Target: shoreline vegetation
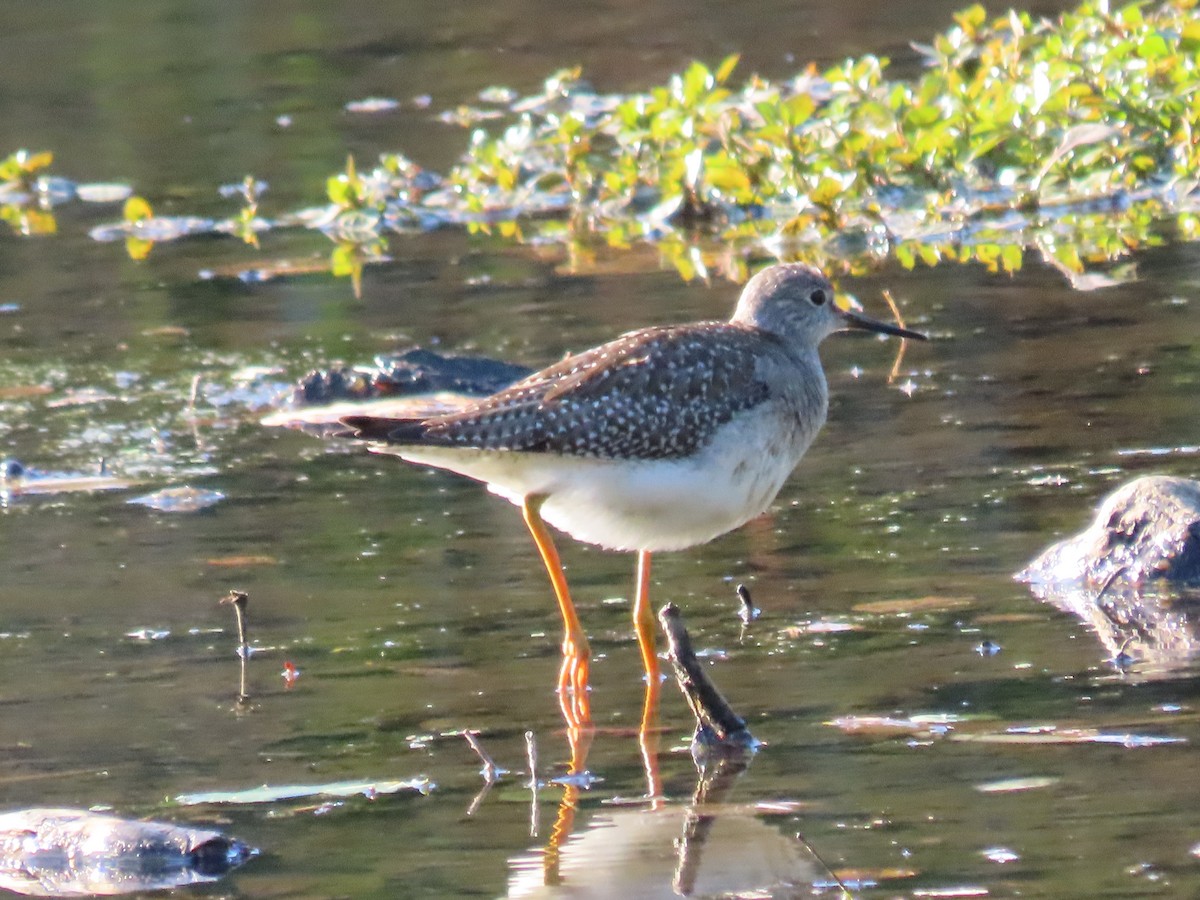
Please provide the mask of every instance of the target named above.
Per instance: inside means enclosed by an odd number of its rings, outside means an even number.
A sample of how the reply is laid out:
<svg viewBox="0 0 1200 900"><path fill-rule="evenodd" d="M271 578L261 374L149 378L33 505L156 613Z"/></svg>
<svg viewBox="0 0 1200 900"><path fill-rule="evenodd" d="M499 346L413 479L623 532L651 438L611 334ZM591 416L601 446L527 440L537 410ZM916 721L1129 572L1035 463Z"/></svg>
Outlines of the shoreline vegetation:
<svg viewBox="0 0 1200 900"><path fill-rule="evenodd" d="M82 185L50 174L52 153L19 151L0 162L0 218L20 235L55 233L54 207L67 202L125 202L122 220L91 229L96 241L123 240L131 257L147 257L155 243L197 235L228 234L263 252L264 258L214 274L256 281L315 272L350 277L358 294L364 265L384 261L389 237L450 227L488 233L555 252L582 269L595 254L650 246L686 280L718 272L742 280L751 259L805 259L836 274L860 274L894 259L907 269L949 262L981 264L992 272L1016 272L1030 253L1056 268L1079 290L1092 290L1133 276L1120 262L1137 248L1200 238L1200 17L1195 0L1115 6L1096 0L1047 21L1016 11L990 19L978 4L955 15L955 24L918 49L927 67L916 80L890 79L887 59L869 55L773 82L749 73L736 85L737 55L711 68L697 61L659 87L628 95L596 93L577 69L557 72L533 96L493 87L481 93L480 104L441 115L468 128L468 149L444 176L421 168L399 153L385 154L368 170L351 160L329 179L323 204L270 217L261 208L266 185L252 177L220 190L241 207L230 219L159 215L127 185ZM335 243L327 260L272 260L264 242L271 231L286 228L318 229Z"/></svg>

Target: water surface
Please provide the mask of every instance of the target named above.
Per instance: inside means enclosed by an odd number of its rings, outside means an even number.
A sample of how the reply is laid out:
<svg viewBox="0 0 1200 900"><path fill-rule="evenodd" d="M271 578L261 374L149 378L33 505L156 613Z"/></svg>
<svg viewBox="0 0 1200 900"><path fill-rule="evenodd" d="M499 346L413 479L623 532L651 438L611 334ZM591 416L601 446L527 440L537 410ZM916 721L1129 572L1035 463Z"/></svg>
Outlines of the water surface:
<svg viewBox="0 0 1200 900"><path fill-rule="evenodd" d="M500 765L521 771L533 731L543 779L562 773L569 750L551 687L557 667L558 613L517 511L474 484L260 424L258 402L318 364L357 362L410 342L540 365L639 325L728 315L736 285L683 285L674 273L584 273L496 239L445 232L391 241L391 262L368 269L359 301L344 281L313 275L254 285L198 277L205 267L255 261L253 249L205 239L159 247L140 265L85 235L112 211L68 208L53 239L0 238L0 357L0 453L41 469L120 475L127 489L10 497L0 511L0 782L5 806L92 806L222 825L265 853L210 893L256 897L515 896L544 873L564 788L542 787L534 830L525 774L508 775L467 815L481 783L478 760L456 731L473 728ZM823 348L833 396L829 423L768 516L708 546L655 559L654 597L679 603L722 688L766 746L723 798L707 871L736 869L721 844L781 849L805 897L830 867L863 883L862 896L932 896L951 888L1021 897L1190 896L1200 891L1194 855L1200 827L1189 793L1196 730L1194 668L1186 659L1168 673L1115 668L1085 627L1034 599L1010 577L1049 541L1081 526L1102 494L1136 473L1195 474L1195 248L1171 244L1138 256L1139 282L1084 295L1033 263L1015 279L971 269L883 270L844 284L881 317L884 287L934 340L908 349L899 379L887 383L896 343L838 335ZM949 7L768 7L751 17L731 7L594 10L590 20L537 4L397 10L381 3L346 12L277 2L239 11L166 1L101 14L84 4L26 7L1 38L0 131L7 145L54 149L64 173L81 180L127 179L161 207L205 214L220 207L214 187L250 172L268 180L280 209L313 202L345 154L398 149L445 169L464 137L408 103L419 93L452 107L493 82L529 89L555 67L580 61L603 88L642 87L694 58L740 50L765 75L867 49L895 54L944 25ZM659 765L666 809L640 816L646 784L637 731L642 692L628 612L633 559L564 543L563 552L595 653L591 771L605 780L583 793L556 871L572 885L609 871L609 896L670 881L697 776L685 748L691 718L677 693L664 691ZM436 787L377 796L177 807L170 798L203 791L421 777ZM233 587L250 593L249 704L240 704L232 612L216 602ZM225 500L197 513L161 513L126 501L181 484L222 492ZM401 112L376 119L348 116L342 104L371 94L400 98ZM279 234L270 255L325 255L321 237ZM744 630L733 586L748 584L765 615ZM850 731L830 722L871 715L910 720L908 726ZM645 844L660 848L635 864L622 854ZM302 673L290 690L279 673L288 661ZM1094 739L1067 743L1065 728Z"/></svg>

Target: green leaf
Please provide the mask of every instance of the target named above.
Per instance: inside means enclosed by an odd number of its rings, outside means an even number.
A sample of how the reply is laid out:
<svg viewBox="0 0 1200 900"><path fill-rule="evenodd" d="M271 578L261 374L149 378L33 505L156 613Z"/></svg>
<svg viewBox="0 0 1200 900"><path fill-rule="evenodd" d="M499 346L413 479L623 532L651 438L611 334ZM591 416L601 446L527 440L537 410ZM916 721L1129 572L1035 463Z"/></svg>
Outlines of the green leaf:
<svg viewBox="0 0 1200 900"><path fill-rule="evenodd" d="M123 209L123 218L126 223L134 223L146 220L153 217L153 212L148 202L142 198L136 195L128 198L125 202Z"/></svg>
<svg viewBox="0 0 1200 900"><path fill-rule="evenodd" d="M940 261L940 254L938 248L926 243L921 242L916 244L916 249L922 261L926 266L933 267L937 266Z"/></svg>
<svg viewBox="0 0 1200 900"><path fill-rule="evenodd" d="M815 204L822 207L830 207L843 192L843 186L841 181L835 178L826 176L820 179L809 195L810 200Z"/></svg>
<svg viewBox="0 0 1200 900"><path fill-rule="evenodd" d="M953 18L966 33L971 36L986 22L987 15L986 11L982 5L977 4L954 14Z"/></svg>
<svg viewBox="0 0 1200 900"><path fill-rule="evenodd" d="M1001 264L1005 272L1012 274L1019 271L1022 267L1023 261L1023 249L1021 245L1015 244L1009 244L1004 246L1001 252Z"/></svg>
<svg viewBox="0 0 1200 900"><path fill-rule="evenodd" d="M736 67L740 59L740 54L735 53L728 56L720 63L714 74L714 77L717 84L724 84Z"/></svg>

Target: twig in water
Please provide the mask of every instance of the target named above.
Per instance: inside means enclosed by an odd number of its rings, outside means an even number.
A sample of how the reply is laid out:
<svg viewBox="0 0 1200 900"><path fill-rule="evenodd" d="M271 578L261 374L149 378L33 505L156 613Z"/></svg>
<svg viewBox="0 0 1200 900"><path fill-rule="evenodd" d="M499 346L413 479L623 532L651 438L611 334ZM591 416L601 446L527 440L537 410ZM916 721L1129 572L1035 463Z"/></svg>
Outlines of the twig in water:
<svg viewBox="0 0 1200 900"><path fill-rule="evenodd" d="M736 587L736 592L741 602L738 615L744 624L757 619L761 612L754 604L749 589L743 584L739 583Z"/></svg>
<svg viewBox="0 0 1200 900"><path fill-rule="evenodd" d="M535 733L531 730L525 732L525 738L530 779L527 786L531 792L530 837L534 838L538 837L539 823L538 791L539 787L537 775L537 750Z"/></svg>
<svg viewBox="0 0 1200 900"><path fill-rule="evenodd" d="M194 416L197 399L200 385L202 381L202 373L197 373L193 378L191 385L187 407L187 414L189 417Z"/></svg>
<svg viewBox="0 0 1200 900"><path fill-rule="evenodd" d="M744 719L739 716L720 693L698 661L678 608L673 604L667 604L659 611L659 619L668 641L668 657L673 667L678 684L697 720L697 736L708 730L722 746L755 746L757 743L748 730Z"/></svg>
<svg viewBox="0 0 1200 900"><path fill-rule="evenodd" d="M467 817L473 816L498 779L500 775L505 774L505 770L498 766L494 760L483 747L475 733L464 729L461 733L471 748L479 757L483 763L481 774L485 780L481 789L473 799L466 812Z"/></svg>
<svg viewBox="0 0 1200 900"><path fill-rule="evenodd" d="M493 784L504 771L496 763L483 747L474 732L465 730L461 733L471 748L479 757L484 765L481 774L487 784Z"/></svg>
<svg viewBox="0 0 1200 900"><path fill-rule="evenodd" d="M238 653L240 664L239 694L237 699L239 707L245 706L249 700L247 674L247 661L250 655L247 632L246 609L248 602L248 594L242 591L233 590L218 602L222 605L230 605L234 607L239 640Z"/></svg>
<svg viewBox="0 0 1200 900"><path fill-rule="evenodd" d="M907 345L907 339L901 338L895 361L886 382L890 385L898 375ZM898 307L890 292L885 289L882 294L890 309L898 326L902 328L906 327Z"/></svg>
<svg viewBox="0 0 1200 900"><path fill-rule="evenodd" d="M796 838L800 842L816 861L824 870L827 875L838 888L841 892L843 898L848 898L848 900L853 900L853 895L842 880L817 851L815 847L806 839L802 833L796 832Z"/></svg>
<svg viewBox="0 0 1200 900"><path fill-rule="evenodd" d="M230 605L234 607L238 632L239 648L239 654L245 656L248 652L247 624L245 611L248 603L248 593L232 589L226 596L219 601L221 605Z"/></svg>

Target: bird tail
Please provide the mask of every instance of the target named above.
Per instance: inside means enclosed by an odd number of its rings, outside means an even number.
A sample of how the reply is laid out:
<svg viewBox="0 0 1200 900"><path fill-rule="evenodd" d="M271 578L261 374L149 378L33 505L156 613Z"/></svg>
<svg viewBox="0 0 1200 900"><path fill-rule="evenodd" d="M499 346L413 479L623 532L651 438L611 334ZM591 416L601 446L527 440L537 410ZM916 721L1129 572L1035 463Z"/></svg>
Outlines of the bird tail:
<svg viewBox="0 0 1200 900"><path fill-rule="evenodd" d="M427 430L426 420L357 415L344 417L339 420L348 430L335 432L334 437L393 444L422 444Z"/></svg>

